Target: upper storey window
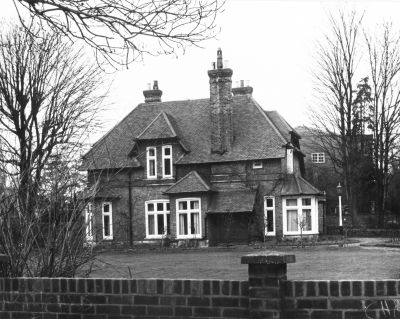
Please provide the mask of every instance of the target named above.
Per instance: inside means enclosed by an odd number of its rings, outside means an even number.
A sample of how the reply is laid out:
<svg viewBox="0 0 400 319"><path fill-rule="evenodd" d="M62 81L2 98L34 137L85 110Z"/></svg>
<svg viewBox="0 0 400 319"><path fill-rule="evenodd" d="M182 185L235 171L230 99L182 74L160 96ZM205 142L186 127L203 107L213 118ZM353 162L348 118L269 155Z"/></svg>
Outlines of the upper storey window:
<svg viewBox="0 0 400 319"><path fill-rule="evenodd" d="M325 163L325 154L323 153L312 153L311 155L311 159L313 163Z"/></svg>
<svg viewBox="0 0 400 319"><path fill-rule="evenodd" d="M157 177L157 156L156 148L154 147L147 147L146 151L147 157L147 178L152 179L158 178Z"/></svg>
<svg viewBox="0 0 400 319"><path fill-rule="evenodd" d="M168 145L162 147L162 168L163 178L172 178L173 173L172 158L172 146Z"/></svg>

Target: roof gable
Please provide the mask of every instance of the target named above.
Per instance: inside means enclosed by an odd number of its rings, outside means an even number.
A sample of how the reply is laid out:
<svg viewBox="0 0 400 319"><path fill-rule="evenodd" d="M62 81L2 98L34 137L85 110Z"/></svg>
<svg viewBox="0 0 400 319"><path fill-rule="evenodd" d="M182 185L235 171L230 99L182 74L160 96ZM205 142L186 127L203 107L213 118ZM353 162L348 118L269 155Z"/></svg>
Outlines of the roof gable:
<svg viewBox="0 0 400 319"><path fill-rule="evenodd" d="M137 137L138 140L165 139L170 138L177 138L177 133L167 115L164 111L161 111L151 122Z"/></svg>
<svg viewBox="0 0 400 319"><path fill-rule="evenodd" d="M203 192L207 192L211 190L210 186L208 185L196 171L191 171L181 179L178 181L164 192L165 194L186 193Z"/></svg>

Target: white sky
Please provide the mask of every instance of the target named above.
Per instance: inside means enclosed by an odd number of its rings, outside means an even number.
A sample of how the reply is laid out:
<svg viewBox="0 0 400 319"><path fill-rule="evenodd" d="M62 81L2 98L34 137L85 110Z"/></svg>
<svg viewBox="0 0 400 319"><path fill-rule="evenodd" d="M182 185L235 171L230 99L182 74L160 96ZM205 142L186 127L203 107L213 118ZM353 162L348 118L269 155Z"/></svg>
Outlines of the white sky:
<svg viewBox="0 0 400 319"><path fill-rule="evenodd" d="M264 109L279 111L293 127L309 123L307 111L313 100L313 83L312 72L315 66L314 57L316 42L322 38L323 33L328 27L328 12L336 13L339 9L349 12L354 9L361 12L365 10L365 20L369 29L385 20L392 20L400 30L400 1L318 1L226 0L225 9L217 21L221 31L217 38L203 43L203 49L194 47L188 48L185 55L178 56L146 57L144 61L132 64L128 70L120 71L115 74L106 76L114 79L108 98L108 110L104 114L104 132L110 129L138 104L144 101L142 91L147 88L147 84L158 79L160 88L163 92L162 101L203 98L209 97L209 91L207 71L211 66L211 62L216 60L216 51L218 47L222 48L224 59L229 60L229 67L233 69L233 85L238 80L249 80L254 90L253 95ZM0 0L0 17L16 19L12 0ZM94 142L100 135L95 135L90 142Z"/></svg>

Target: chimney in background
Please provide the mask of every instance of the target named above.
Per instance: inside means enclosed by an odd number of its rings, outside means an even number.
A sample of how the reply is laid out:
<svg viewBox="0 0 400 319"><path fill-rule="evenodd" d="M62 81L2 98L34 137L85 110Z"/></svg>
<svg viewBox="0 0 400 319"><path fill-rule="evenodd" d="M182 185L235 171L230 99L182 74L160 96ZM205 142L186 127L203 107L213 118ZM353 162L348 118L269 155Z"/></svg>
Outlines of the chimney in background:
<svg viewBox="0 0 400 319"><path fill-rule="evenodd" d="M217 52L217 58L216 69L209 70L208 72L210 87L210 109L211 131L211 152L214 153L222 154L230 150L232 146L234 137L232 118L233 109L232 108L232 77L233 71L229 68L224 68L224 65L222 55L222 50L219 48Z"/></svg>
<svg viewBox="0 0 400 319"><path fill-rule="evenodd" d="M143 92L145 99L145 103L157 102L161 102L161 97L163 92L158 88L158 81L156 80L154 80L153 87L153 89L144 90Z"/></svg>
<svg viewBox="0 0 400 319"><path fill-rule="evenodd" d="M240 86L237 87L232 89L232 94L235 96L252 96L253 89L250 85L249 87L249 81L246 81L246 87L243 80L240 81Z"/></svg>

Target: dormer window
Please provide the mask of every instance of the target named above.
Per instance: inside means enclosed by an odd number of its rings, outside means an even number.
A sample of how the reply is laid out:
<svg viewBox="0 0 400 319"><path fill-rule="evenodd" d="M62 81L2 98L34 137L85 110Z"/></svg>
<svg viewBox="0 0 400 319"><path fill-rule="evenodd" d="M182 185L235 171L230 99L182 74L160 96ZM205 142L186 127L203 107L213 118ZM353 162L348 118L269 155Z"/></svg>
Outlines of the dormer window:
<svg viewBox="0 0 400 319"><path fill-rule="evenodd" d="M157 165L156 152L156 148L154 147L147 147L146 151L147 155L147 178L149 179L153 179L157 178Z"/></svg>
<svg viewBox="0 0 400 319"><path fill-rule="evenodd" d="M263 168L263 164L261 160L255 160L257 161L253 161L253 169L259 169Z"/></svg>
<svg viewBox="0 0 400 319"><path fill-rule="evenodd" d="M173 173L172 156L172 146L168 145L162 147L162 168L163 178L172 178Z"/></svg>

